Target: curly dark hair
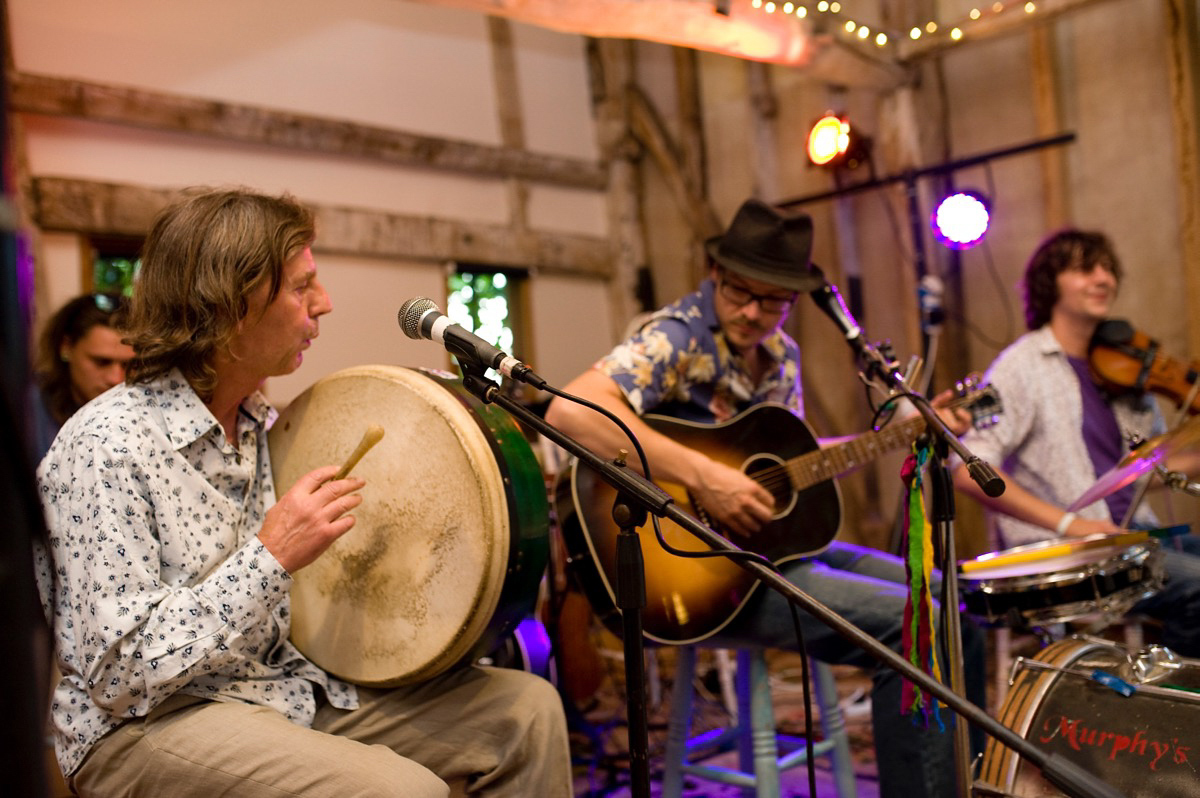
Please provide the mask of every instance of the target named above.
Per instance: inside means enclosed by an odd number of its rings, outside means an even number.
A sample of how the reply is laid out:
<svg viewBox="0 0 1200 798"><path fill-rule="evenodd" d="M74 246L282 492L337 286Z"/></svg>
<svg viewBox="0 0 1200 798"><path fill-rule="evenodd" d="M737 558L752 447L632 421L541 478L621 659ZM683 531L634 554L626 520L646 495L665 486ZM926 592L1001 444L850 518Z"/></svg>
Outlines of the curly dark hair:
<svg viewBox="0 0 1200 798"><path fill-rule="evenodd" d="M314 214L289 195L267 196L240 188L192 189L158 216L145 243L140 272L128 324L129 340L136 354L127 371L128 384L144 383L178 367L201 398L207 402L216 386L213 356L233 338L239 321L247 315L251 295L263 284L269 287L268 303L280 290L284 265L315 240Z"/></svg>
<svg viewBox="0 0 1200 798"><path fill-rule="evenodd" d="M102 326L122 331L130 304L124 296L114 293L96 293L79 296L66 303L47 320L40 335L35 360L35 378L44 399L47 409L56 422L62 424L81 406L74 393L69 364L63 360L62 348L72 346L86 336L93 327Z"/></svg>
<svg viewBox="0 0 1200 798"><path fill-rule="evenodd" d="M1058 300L1057 279L1059 274L1070 269L1078 269L1087 272L1096 267L1104 268L1113 274L1119 284L1122 277L1122 270L1110 240L1103 233L1070 229L1066 229L1053 234L1042 242L1032 256L1026 268L1023 280L1026 324L1029 330L1040 328L1049 322L1053 308Z"/></svg>

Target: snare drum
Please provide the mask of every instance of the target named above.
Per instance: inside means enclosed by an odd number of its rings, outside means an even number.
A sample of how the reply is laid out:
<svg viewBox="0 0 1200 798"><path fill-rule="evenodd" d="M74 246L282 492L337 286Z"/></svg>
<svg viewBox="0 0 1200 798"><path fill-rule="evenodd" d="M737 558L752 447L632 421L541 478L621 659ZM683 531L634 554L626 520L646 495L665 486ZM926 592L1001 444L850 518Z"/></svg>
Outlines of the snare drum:
<svg viewBox="0 0 1200 798"><path fill-rule="evenodd" d="M1098 669L1138 686L1133 661L1119 645L1098 639L1073 637L1049 645L1031 661L1019 661L998 720L1037 748L1071 761L1131 798L1180 798L1197 795L1200 788L1196 771L1200 753L1200 669L1180 661L1145 680L1155 691L1144 690L1127 697L1088 676ZM995 740L989 739L984 753L978 796L998 794L1034 798L1065 795L1043 779L1040 770Z"/></svg>
<svg viewBox="0 0 1200 798"><path fill-rule="evenodd" d="M340 371L315 383L288 406L268 433L276 490L281 494L304 474L320 466L343 463L370 424L384 427L384 437L353 470L366 480L354 527L313 563L293 574L291 640L310 660L337 677L365 686L395 686L429 678L462 661L484 655L532 608L548 555L548 506L542 473L527 441L505 412L472 397L452 375L390 366L363 366Z"/></svg>
<svg viewBox="0 0 1200 798"><path fill-rule="evenodd" d="M988 554L959 564L960 591L967 611L988 625L1022 627L1060 623L1098 614L1119 617L1142 599L1154 594L1161 588L1165 578L1159 541L1137 534L1128 537L1099 535L1069 540L1044 541ZM1122 544L1124 539L1139 539L1138 543Z"/></svg>

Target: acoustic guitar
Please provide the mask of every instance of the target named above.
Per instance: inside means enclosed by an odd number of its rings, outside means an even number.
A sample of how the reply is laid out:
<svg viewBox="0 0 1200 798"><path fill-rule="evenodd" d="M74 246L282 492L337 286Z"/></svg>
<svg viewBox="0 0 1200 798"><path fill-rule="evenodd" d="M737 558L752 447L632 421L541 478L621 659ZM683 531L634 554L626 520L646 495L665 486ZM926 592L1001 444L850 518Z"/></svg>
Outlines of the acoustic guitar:
<svg viewBox="0 0 1200 798"><path fill-rule="evenodd" d="M721 424L700 424L652 414L642 418L652 428L723 463L742 470L772 493L777 514L750 539L732 538L739 546L761 554L776 565L820 553L833 541L841 521L840 489L834 480L888 452L909 445L926 427L920 415L834 446L820 448L808 424L782 405L764 402ZM647 603L643 616L644 634L651 640L669 644L692 644L716 633L730 621L756 590L759 580L724 557L687 558L671 554L660 545L649 520L638 530L644 560ZM620 530L610 515L616 492L591 469L577 461L571 467L571 489L576 518L563 520L562 529L572 566L597 616L615 633L620 634L621 620L616 605L616 542ZM971 384L971 392L955 402L969 408L976 419L997 412L998 396L989 388L975 390ZM710 550L678 524L661 519L662 536L671 547L687 551ZM657 482L681 507L721 533L680 484Z"/></svg>

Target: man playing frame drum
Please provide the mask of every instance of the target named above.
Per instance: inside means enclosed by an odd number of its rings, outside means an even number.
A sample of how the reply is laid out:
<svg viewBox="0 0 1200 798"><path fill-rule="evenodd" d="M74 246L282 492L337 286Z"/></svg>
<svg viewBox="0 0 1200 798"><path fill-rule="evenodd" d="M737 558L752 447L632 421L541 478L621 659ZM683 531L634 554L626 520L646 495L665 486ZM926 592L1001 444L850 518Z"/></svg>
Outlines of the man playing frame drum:
<svg viewBox="0 0 1200 798"><path fill-rule="evenodd" d="M311 470L276 498L266 435L273 413L258 390L265 378L294 372L317 333L319 318L333 309L312 257L313 217L294 200L238 190L191 191L158 218L145 245L142 271L127 330L135 354L125 382L82 410L64 425L38 471L51 541L39 560L40 589L53 616L60 680L54 693L52 711L58 761L71 786L80 796L214 796L412 796L444 798L452 785L477 796L571 796L568 747L561 703L548 682L519 671L464 666L398 689L368 689L345 683L312 664L289 640L291 575L317 560L340 535L353 534L355 507L377 500L359 476L334 479L337 462Z"/></svg>

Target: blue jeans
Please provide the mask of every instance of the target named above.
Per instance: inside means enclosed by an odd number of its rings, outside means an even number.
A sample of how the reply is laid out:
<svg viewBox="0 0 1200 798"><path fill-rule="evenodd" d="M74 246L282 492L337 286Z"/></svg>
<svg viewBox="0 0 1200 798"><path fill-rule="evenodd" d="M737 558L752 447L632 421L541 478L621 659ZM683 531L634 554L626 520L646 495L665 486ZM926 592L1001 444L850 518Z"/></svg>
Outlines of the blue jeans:
<svg viewBox="0 0 1200 798"><path fill-rule="evenodd" d="M947 730L917 726L911 717L901 713L901 676L802 610L799 614L806 647L811 656L832 664L848 664L873 670L872 716L881 798L936 798L956 796L953 732L954 713L946 707L939 709ZM784 564L783 575L793 584L875 639L897 652L901 652L904 609L908 591L903 560L873 549L837 543L815 558ZM717 646L795 649L797 643L787 601L773 590L760 585L757 594L725 628L704 642ZM968 698L979 707L984 707L984 640L982 632L964 617L962 624L965 688ZM972 755L981 753L984 739L982 732L972 729Z"/></svg>
<svg viewBox="0 0 1200 798"><path fill-rule="evenodd" d="M1176 653L1186 657L1200 657L1200 539L1190 533L1162 540L1164 569L1167 580L1162 590L1136 604L1131 611L1149 616L1162 622L1162 643Z"/></svg>

